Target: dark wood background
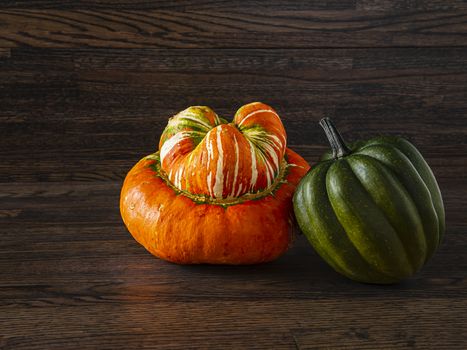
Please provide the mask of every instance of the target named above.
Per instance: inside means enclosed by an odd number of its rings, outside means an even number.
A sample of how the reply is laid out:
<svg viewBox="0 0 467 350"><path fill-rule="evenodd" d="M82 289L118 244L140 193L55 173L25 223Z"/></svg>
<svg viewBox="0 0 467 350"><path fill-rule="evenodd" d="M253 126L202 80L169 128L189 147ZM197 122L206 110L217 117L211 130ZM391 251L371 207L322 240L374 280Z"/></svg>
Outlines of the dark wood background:
<svg viewBox="0 0 467 350"><path fill-rule="evenodd" d="M466 349L467 333L467 2L434 0L190 1L103 0L99 1L3 0L0 5L0 349L264 348L269 349L406 349ZM376 286L354 283L336 274L320 260L301 235L286 256L272 263L253 267L177 266L154 258L132 239L120 219L118 205L120 187L125 174L138 159L154 150L168 117L190 105L207 104L228 119L242 104L259 100L274 106L284 120L290 146L313 164L328 146L317 122L324 115L334 118L348 141L383 134L402 134L418 146L435 172L445 200L447 215L447 234L443 246L421 273L396 286Z"/></svg>

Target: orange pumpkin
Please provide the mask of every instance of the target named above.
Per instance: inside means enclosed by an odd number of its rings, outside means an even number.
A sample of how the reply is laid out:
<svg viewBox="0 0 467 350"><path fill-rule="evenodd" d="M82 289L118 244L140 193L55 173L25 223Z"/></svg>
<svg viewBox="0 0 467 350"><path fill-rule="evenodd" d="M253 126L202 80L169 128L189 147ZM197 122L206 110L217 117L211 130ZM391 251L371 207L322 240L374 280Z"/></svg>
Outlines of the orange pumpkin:
<svg viewBox="0 0 467 350"><path fill-rule="evenodd" d="M163 259L182 264L209 263L214 264L252 264L273 260L286 251L292 238L291 229L293 215L292 198L296 185L309 168L307 162L294 152L286 148L286 134L279 116L271 107L261 103L252 103L239 108L232 123L228 123L209 108L200 106L190 107L171 118L160 139L159 151L140 160L129 172L124 182L121 194L120 207L122 218L133 237L151 253Z"/></svg>

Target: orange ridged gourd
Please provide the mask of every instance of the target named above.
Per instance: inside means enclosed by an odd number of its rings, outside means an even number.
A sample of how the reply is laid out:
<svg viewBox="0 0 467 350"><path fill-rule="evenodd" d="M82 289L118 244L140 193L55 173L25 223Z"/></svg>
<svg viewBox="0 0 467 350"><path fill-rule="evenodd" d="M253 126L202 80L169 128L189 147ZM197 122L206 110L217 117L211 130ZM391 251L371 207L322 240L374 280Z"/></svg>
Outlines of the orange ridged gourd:
<svg viewBox="0 0 467 350"><path fill-rule="evenodd" d="M280 118L272 108L262 103L257 102L240 107L232 122L228 123L208 107L200 106L189 107L171 118L160 139L158 151L140 160L127 174L121 191L120 208L123 221L134 238L150 252L163 259L180 264L208 263L213 264L254 264L273 260L286 251L291 241L293 216L292 199L296 185L309 169L307 162L294 152L286 147L286 134Z"/></svg>

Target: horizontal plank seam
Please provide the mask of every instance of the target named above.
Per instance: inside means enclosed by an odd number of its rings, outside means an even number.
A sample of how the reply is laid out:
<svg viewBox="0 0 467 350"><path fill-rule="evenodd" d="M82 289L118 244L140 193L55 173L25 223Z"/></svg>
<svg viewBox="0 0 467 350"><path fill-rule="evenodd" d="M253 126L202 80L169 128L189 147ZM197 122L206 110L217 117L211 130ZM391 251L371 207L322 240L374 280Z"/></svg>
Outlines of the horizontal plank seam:
<svg viewBox="0 0 467 350"><path fill-rule="evenodd" d="M151 47L149 44L148 47L132 47L126 48L120 47L104 46L74 45L58 47L46 47L24 44L19 44L15 46L0 46L0 50L11 50L12 56L16 50L21 49L55 50L98 50L102 49L111 50L143 50L166 51L190 51L213 50L217 51L234 50L244 51L261 50L277 51L290 50L290 51L301 50L305 51L310 50L373 50L400 49L454 49L456 48L463 49L467 48L467 42L462 45L445 45L439 46L433 45L427 46L423 45L417 46L405 46L401 45L389 46L334 46L292 47L278 47L280 46L266 47L261 46L259 47L224 47L218 48L209 46L203 47L176 47L168 48L160 47Z"/></svg>

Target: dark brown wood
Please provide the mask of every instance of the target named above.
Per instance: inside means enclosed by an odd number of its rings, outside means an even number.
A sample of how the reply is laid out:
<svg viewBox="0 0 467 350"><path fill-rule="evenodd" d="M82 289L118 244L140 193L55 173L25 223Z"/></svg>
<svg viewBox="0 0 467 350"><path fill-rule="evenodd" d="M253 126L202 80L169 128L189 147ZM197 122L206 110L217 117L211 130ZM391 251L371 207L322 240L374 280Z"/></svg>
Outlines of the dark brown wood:
<svg viewBox="0 0 467 350"><path fill-rule="evenodd" d="M81 1L1 1L0 15L0 349L131 349L135 348L296 349L465 349L467 345L467 68L467 4L463 1L389 1L385 0L277 1ZM437 176L445 201L447 216L447 234L441 249L420 273L396 286L374 286L355 283L331 271L300 234L286 256L270 264L246 267L210 266L177 266L154 258L133 240L121 222L118 206L120 186L127 171L141 157L154 151L168 117L190 105L208 104L228 120L242 104L259 100L276 107L286 126L289 145L313 165L328 146L318 121L325 116L332 118L347 141L380 134L403 135L417 145Z"/></svg>
<svg viewBox="0 0 467 350"><path fill-rule="evenodd" d="M463 1L411 1L366 0L298 1L210 1L206 2L186 1L177 2L119 1L90 2L86 1L64 1L56 2L46 1L13 1L0 4L0 22L3 30L0 36L0 47L28 46L67 48L71 47L158 48L294 48L428 46L467 46L467 4Z"/></svg>

